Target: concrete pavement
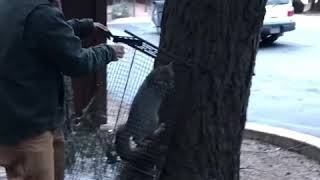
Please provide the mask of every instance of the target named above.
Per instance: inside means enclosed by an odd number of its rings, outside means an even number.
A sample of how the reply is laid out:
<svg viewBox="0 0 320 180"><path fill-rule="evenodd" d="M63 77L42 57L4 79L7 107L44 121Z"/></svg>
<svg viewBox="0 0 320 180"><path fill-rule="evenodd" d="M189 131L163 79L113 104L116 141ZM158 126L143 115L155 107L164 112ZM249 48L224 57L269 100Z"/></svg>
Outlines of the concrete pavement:
<svg viewBox="0 0 320 180"><path fill-rule="evenodd" d="M250 100L248 116L250 121L286 128L317 136L320 136L320 70L319 72L320 62L318 56L318 52L320 48L320 23L320 16L314 16L296 15L295 18L298 28L294 31L283 35L273 46L260 48L257 58L256 70L256 75L253 80L252 94Z"/></svg>

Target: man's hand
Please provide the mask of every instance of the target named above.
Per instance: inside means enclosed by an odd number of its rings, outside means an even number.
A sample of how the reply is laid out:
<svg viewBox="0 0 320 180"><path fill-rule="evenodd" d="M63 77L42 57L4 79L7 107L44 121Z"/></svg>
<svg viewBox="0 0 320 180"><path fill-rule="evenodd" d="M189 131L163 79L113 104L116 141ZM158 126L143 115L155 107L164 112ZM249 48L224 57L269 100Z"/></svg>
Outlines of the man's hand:
<svg viewBox="0 0 320 180"><path fill-rule="evenodd" d="M106 26L98 22L94 22L94 25L95 31L99 31L102 30L106 32L110 31L109 30Z"/></svg>
<svg viewBox="0 0 320 180"><path fill-rule="evenodd" d="M110 45L110 48L111 46L114 50L116 54L116 57L119 58L123 58L124 54L125 54L124 47L124 46L116 44L117 45Z"/></svg>
<svg viewBox="0 0 320 180"><path fill-rule="evenodd" d="M108 38L109 40L110 32L108 28L106 28L108 27L98 22L94 22L94 34L99 35L97 36L101 36L101 35Z"/></svg>
<svg viewBox="0 0 320 180"><path fill-rule="evenodd" d="M104 25L100 23L96 22L94 22L95 33L102 33L106 36L108 36L109 29ZM119 58L123 58L124 54L125 54L124 47L121 45L115 44L117 45L110 45L114 50L116 54L116 57Z"/></svg>

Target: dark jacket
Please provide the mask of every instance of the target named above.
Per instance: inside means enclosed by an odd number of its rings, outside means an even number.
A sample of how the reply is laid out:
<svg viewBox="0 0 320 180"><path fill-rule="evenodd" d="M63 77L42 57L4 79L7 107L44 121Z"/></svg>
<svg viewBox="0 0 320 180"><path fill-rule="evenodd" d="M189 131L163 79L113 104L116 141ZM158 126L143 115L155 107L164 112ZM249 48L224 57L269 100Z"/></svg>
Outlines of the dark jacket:
<svg viewBox="0 0 320 180"><path fill-rule="evenodd" d="M46 0L1 0L0 3L0 114L0 144L14 144L19 142L24 139L37 135L45 131L55 129L59 127L63 124L63 106L62 87L63 81L62 74L72 76L77 76L89 73L105 67L108 62L115 59L115 53L110 47L104 44L89 48L82 48L81 41L78 36L86 36L93 28L92 21L88 20L82 21L74 20L66 23L63 15L58 9L51 7L50 3Z"/></svg>

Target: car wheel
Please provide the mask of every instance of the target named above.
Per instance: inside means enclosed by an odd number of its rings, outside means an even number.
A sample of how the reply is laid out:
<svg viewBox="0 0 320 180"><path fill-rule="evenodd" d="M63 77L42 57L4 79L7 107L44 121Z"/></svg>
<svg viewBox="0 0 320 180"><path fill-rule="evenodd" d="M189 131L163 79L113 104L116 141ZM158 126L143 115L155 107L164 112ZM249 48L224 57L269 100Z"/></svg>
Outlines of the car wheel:
<svg viewBox="0 0 320 180"><path fill-rule="evenodd" d="M281 35L276 34L275 35L271 35L262 37L261 40L261 44L264 45L270 45L274 43L280 36Z"/></svg>
<svg viewBox="0 0 320 180"><path fill-rule="evenodd" d="M312 3L312 1L308 1L310 2L307 4L302 3L300 0L297 0L293 2L293 5L295 13L302 13L311 9Z"/></svg>

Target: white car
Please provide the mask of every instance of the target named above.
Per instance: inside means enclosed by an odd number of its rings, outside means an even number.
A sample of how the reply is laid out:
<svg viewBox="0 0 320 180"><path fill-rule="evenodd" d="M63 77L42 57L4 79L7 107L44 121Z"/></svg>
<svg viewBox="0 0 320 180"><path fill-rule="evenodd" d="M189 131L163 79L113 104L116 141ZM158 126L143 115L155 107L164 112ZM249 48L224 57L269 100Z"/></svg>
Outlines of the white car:
<svg viewBox="0 0 320 180"><path fill-rule="evenodd" d="M292 5L292 1L290 0L268 0L266 7L266 14L264 19L264 23L261 32L261 39L263 43L272 43L275 41L286 32L295 30L296 25L292 17L294 14L294 9Z"/></svg>
<svg viewBox="0 0 320 180"><path fill-rule="evenodd" d="M272 43L275 41L286 32L294 30L296 25L292 18L294 14L294 9L292 5L292 0L268 0L266 7L266 13L263 26L261 32L261 41L264 43ZM162 14L164 3L165 0L154 0L153 4L154 4L152 19L157 28L160 28Z"/></svg>

